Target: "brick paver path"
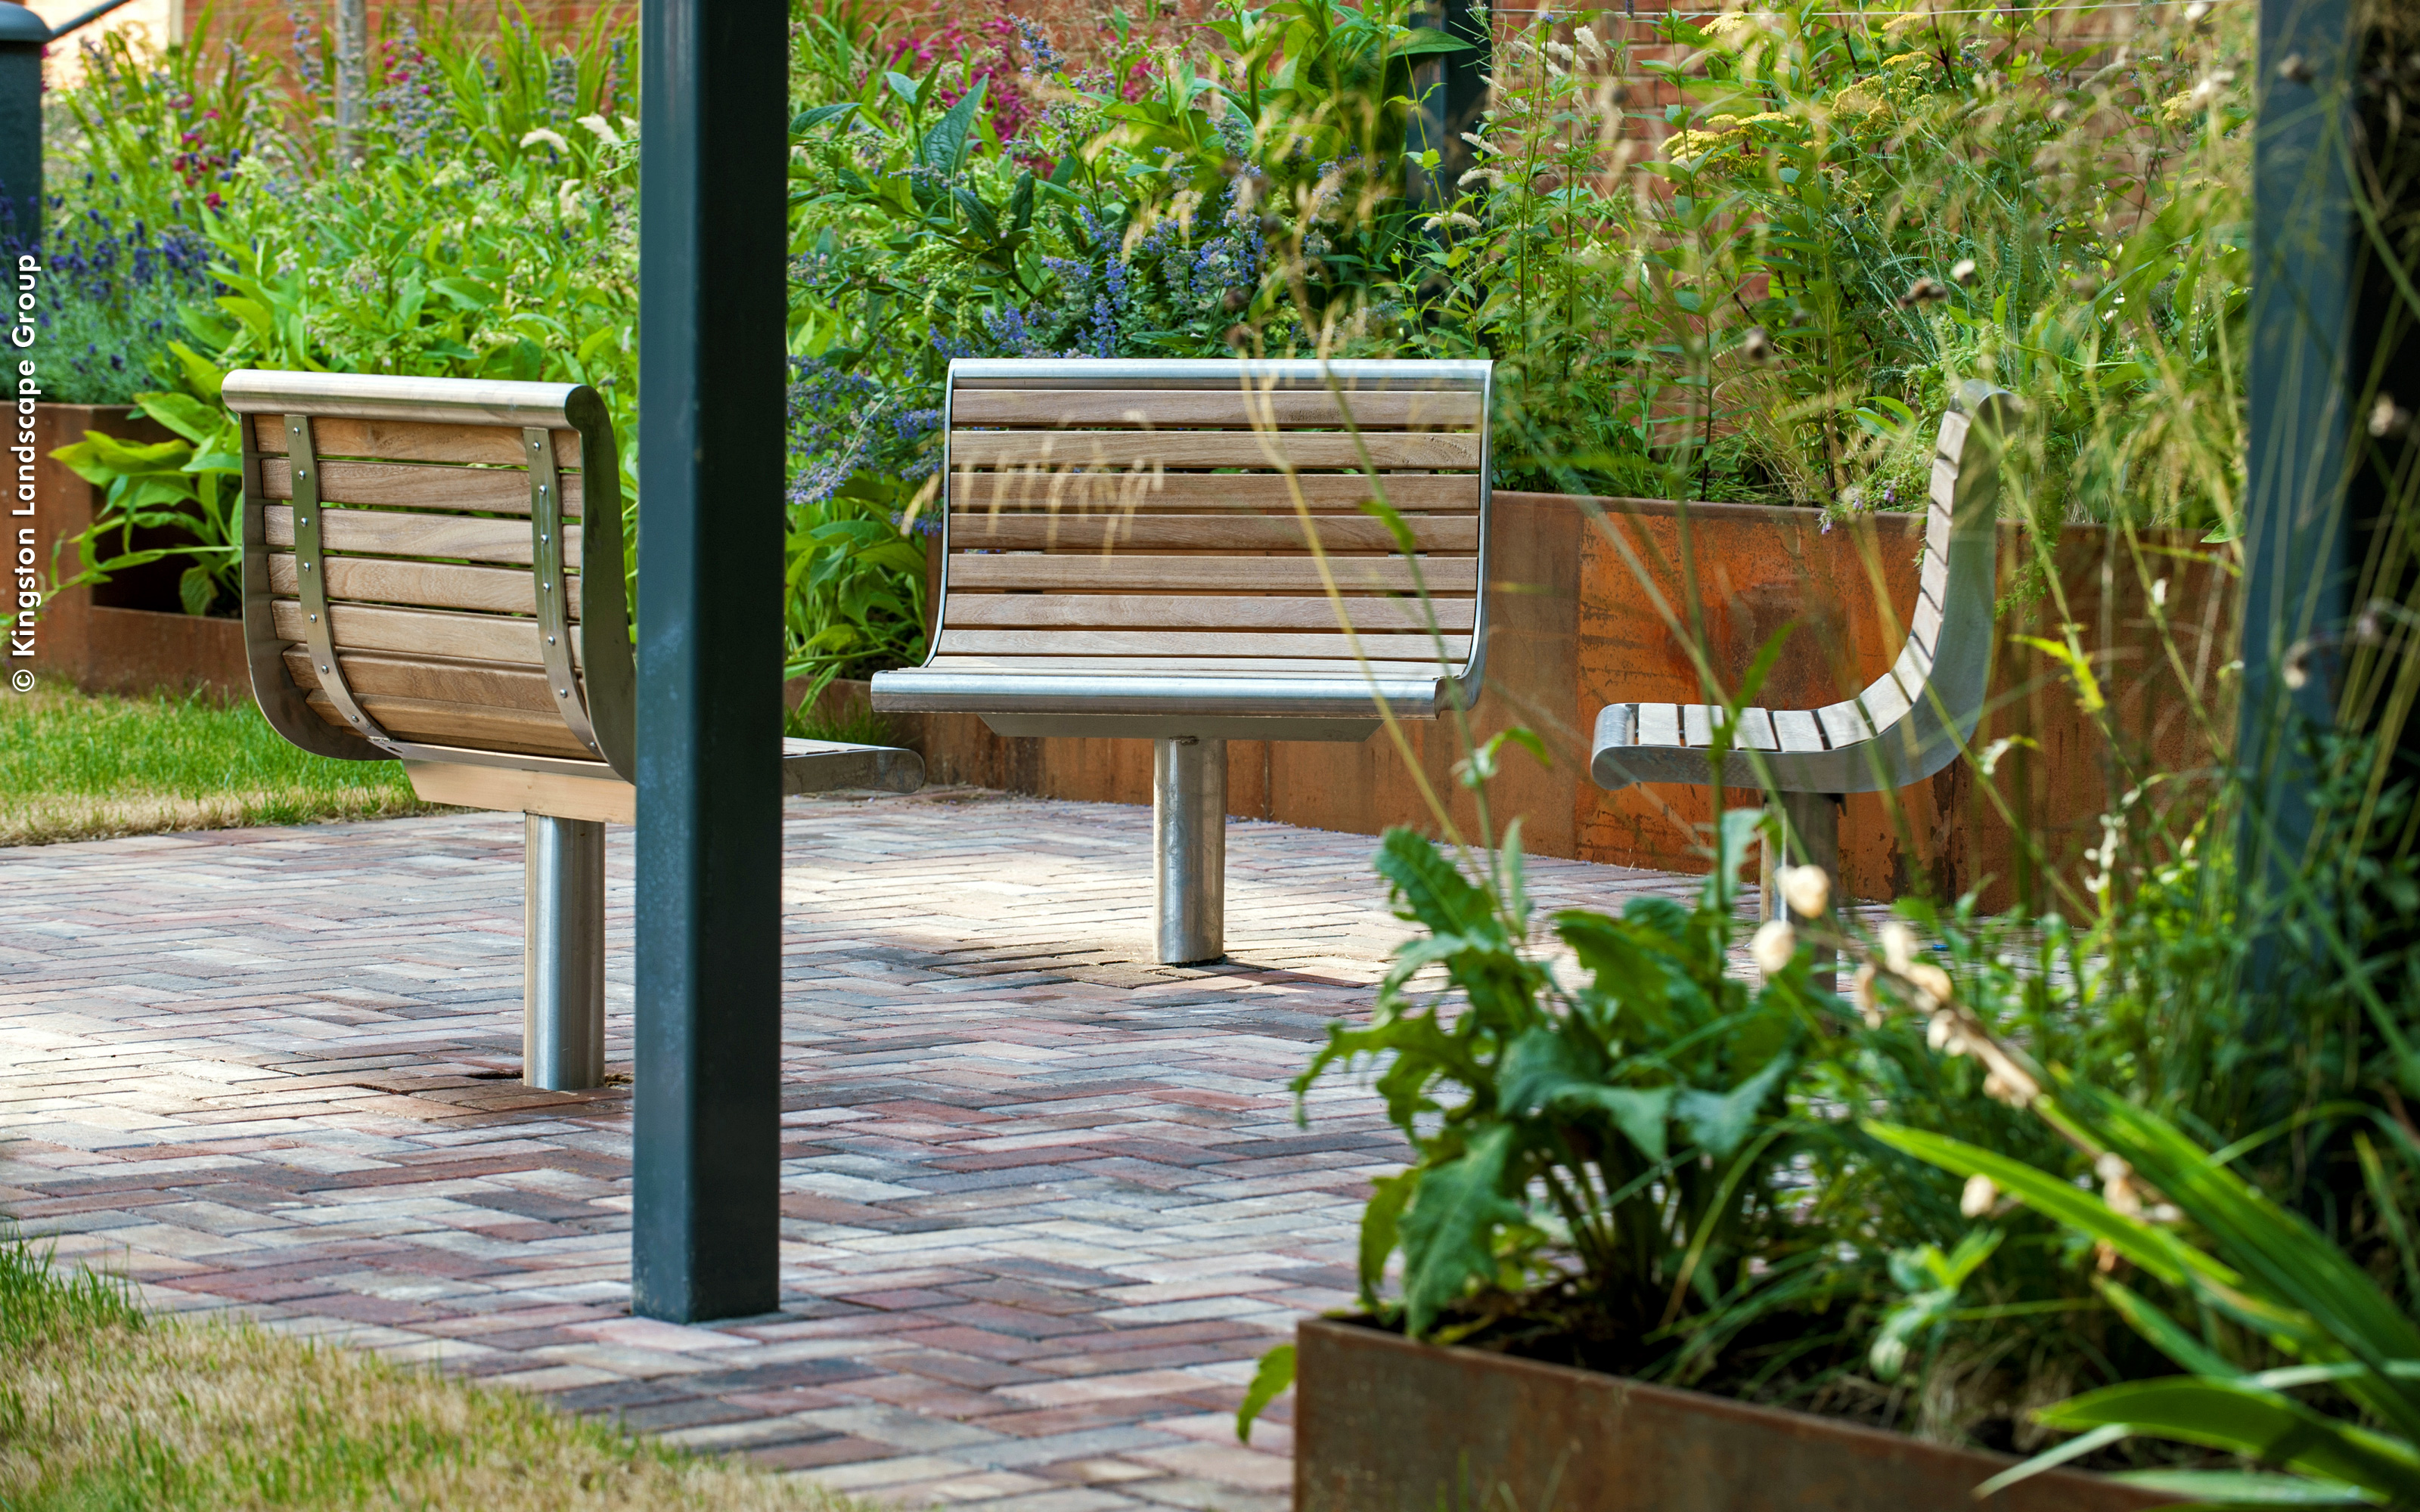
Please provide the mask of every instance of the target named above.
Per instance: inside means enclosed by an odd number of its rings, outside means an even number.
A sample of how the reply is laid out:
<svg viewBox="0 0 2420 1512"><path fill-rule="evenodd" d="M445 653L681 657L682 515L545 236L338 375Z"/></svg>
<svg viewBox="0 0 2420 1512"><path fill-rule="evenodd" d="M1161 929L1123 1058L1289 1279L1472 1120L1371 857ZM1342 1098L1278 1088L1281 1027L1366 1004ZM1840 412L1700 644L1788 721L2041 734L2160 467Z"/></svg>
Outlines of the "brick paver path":
<svg viewBox="0 0 2420 1512"><path fill-rule="evenodd" d="M1365 1013L1384 953L1403 930L1384 913L1367 838L1232 822L1229 964L1200 970L1146 964L1148 810L949 790L905 798L793 800L785 818L783 1311L715 1328L679 1328L628 1315L628 1090L551 1095L519 1086L520 823L483 814L0 850L0 1209L72 1257L129 1272L163 1308L227 1308L518 1387L700 1448L735 1450L877 1500L1046 1512L1136 1507L1276 1509L1290 1481L1285 1404L1241 1447L1230 1416L1256 1358L1304 1315L1349 1304L1357 1201L1401 1148L1363 1085L1331 1079L1296 1127L1286 1085L1331 1019ZM1637 890L1688 891L1686 878L1544 860L1531 873L1542 904L1613 907ZM608 858L613 1069L629 1072L629 835L614 830Z"/></svg>

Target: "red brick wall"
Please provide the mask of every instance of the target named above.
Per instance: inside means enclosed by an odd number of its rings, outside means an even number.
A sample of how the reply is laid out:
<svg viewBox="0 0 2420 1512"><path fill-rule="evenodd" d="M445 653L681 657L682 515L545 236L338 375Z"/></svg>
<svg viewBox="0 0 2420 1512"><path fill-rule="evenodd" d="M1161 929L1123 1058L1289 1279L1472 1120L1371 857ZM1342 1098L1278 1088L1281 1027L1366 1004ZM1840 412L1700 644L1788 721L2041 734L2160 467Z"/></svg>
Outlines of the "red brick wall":
<svg viewBox="0 0 2420 1512"><path fill-rule="evenodd" d="M507 0L461 0L456 4L386 3L382 0L367 0L372 37L386 35L388 28L427 10L446 16L467 30L492 31L524 8L540 31L558 35L584 28L601 12L635 18L638 0L531 0L520 7ZM298 9L314 17L323 34L333 31L333 8L321 0L307 0L298 7L287 0L217 0L209 9L212 36L248 35L252 46L283 63L290 57L292 27L288 12ZM198 0L187 0L188 27L200 25L203 8Z"/></svg>

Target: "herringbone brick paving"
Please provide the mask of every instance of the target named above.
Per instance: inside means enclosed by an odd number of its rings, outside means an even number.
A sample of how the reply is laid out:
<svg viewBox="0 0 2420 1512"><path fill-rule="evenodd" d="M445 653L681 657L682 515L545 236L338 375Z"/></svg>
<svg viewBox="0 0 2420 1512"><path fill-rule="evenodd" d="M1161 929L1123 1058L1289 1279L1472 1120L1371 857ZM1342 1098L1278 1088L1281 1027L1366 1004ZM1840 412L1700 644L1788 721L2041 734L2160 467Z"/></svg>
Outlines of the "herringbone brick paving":
<svg viewBox="0 0 2420 1512"><path fill-rule="evenodd" d="M1148 810L944 790L910 797L792 800L785 814L783 1306L778 1316L681 1328L628 1316L628 1088L554 1095L519 1086L520 824L495 814L193 834L0 852L8 928L0 933L0 1210L72 1258L125 1271L164 1309L227 1310L519 1387L694 1447L734 1451L878 1500L1029 1512L1283 1506L1290 1476L1285 1403L1240 1446L1230 1415L1257 1357L1303 1316L1349 1304L1357 1202L1401 1149L1364 1084L1335 1078L1311 1095L1299 1128L1287 1085L1332 1019L1361 1016L1399 924L1387 916L1365 838L1235 821L1230 825L1229 962L1202 970L1148 964ZM1540 860L1531 880L1542 904L1613 908L1639 890L1687 892L1689 878ZM629 1072L629 835L613 830L609 851L610 1056Z"/></svg>

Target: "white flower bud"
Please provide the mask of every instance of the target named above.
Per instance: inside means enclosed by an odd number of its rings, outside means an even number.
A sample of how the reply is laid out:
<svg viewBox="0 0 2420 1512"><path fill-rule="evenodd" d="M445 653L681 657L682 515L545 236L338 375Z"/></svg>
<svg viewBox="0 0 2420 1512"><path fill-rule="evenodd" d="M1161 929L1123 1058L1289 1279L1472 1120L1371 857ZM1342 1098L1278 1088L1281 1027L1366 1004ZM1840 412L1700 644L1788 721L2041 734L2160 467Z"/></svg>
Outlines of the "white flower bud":
<svg viewBox="0 0 2420 1512"><path fill-rule="evenodd" d="M1884 1015L1873 990L1878 974L1870 963L1859 966L1853 980L1851 995L1853 1000L1860 1010L1864 1022L1869 1028L1879 1028L1884 1021Z"/></svg>
<svg viewBox="0 0 2420 1512"><path fill-rule="evenodd" d="M1954 998L1955 991L1951 980L1944 969L1928 962L1917 962L1901 968L1902 976L1934 1004L1947 1004Z"/></svg>
<svg viewBox="0 0 2420 1512"><path fill-rule="evenodd" d="M1957 1036L1954 1016L1947 1011L1934 1013L1928 1023L1927 1042L1931 1048L1937 1051L1947 1050Z"/></svg>
<svg viewBox="0 0 2420 1512"><path fill-rule="evenodd" d="M1830 881L1823 868L1813 866L1801 866L1786 870L1780 880L1780 890L1791 912L1803 918L1820 918L1826 912L1830 900Z"/></svg>
<svg viewBox="0 0 2420 1512"><path fill-rule="evenodd" d="M1970 1219L1977 1219L1986 1216L1998 1201L1998 1190L1994 1182L1988 1177L1978 1173L1969 1178L1962 1191L1960 1206L1962 1214Z"/></svg>
<svg viewBox="0 0 2420 1512"><path fill-rule="evenodd" d="M1787 967L1795 957L1797 947L1794 930L1787 921L1771 919L1760 927L1751 940L1750 954L1760 969L1769 976L1778 974Z"/></svg>
<svg viewBox="0 0 2420 1512"><path fill-rule="evenodd" d="M1895 972L1904 975L1914 957L1916 942L1913 932L1902 922L1892 920L1883 925L1879 935L1886 964Z"/></svg>

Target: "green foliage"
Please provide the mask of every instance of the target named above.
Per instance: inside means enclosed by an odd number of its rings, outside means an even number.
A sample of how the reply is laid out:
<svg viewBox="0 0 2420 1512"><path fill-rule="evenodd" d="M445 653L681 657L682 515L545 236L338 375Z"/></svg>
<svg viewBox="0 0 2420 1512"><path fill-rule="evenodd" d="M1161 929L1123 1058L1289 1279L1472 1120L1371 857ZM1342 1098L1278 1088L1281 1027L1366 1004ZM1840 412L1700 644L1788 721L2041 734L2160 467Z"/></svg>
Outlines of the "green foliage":
<svg viewBox="0 0 2420 1512"><path fill-rule="evenodd" d="M2021 393L2027 417L2017 453L2039 480L2033 501L2042 517L2230 525L2239 482L2250 96L2230 82L2252 71L2250 13L2223 10L2207 24L2150 17L2121 52L2062 46L2060 7L2015 17L1876 4L1847 11L1808 4L1662 23L1676 62L1643 64L1556 19L1508 39L1463 199L1442 219L1453 235L1425 254L1435 311L1428 346L1477 344L1497 356L1507 402L1498 442L1508 471L1564 486L1722 497L1736 491L1840 507L1922 507L1928 440L1959 381L1981 375ZM1677 91L1670 135L1650 158L1613 81L1645 72Z"/></svg>
<svg viewBox="0 0 2420 1512"><path fill-rule="evenodd" d="M1838 1056L1836 1000L1811 987L1805 958L1753 991L1725 969L1733 933L1731 873L1761 821L1754 810L1732 811L1721 830L1721 857L1693 909L1664 898L1635 898L1618 918L1575 911L1555 915L1551 928L1587 977L1569 989L1533 950L1516 833L1509 838L1487 880L1474 883L1428 841L1401 828L1387 835L1376 862L1401 917L1422 932L1395 951L1368 1026L1339 1025L1295 1087L1299 1096L1327 1071L1371 1057L1383 1064L1374 1085L1415 1152L1410 1169L1379 1184L1362 1227L1361 1281L1365 1301L1380 1306L1384 1265L1399 1247L1404 1256L1401 1316L1415 1337L1453 1334L1457 1311L1476 1293L1512 1293L1555 1274L1551 1257L1569 1256L1573 1289L1622 1337L1698 1338L1699 1348L1668 1354L1662 1366L1683 1374L1707 1361L1702 1321L1759 1288L1768 1266L1790 1267L1807 1254L1792 1218L1793 1170L1827 1134L1792 1105L1808 1066ZM1416 995L1415 979L1441 967L1452 996Z"/></svg>
<svg viewBox="0 0 2420 1512"><path fill-rule="evenodd" d="M240 438L232 416L216 405L180 392L151 392L135 395L140 411L175 433L175 440L153 443L133 442L95 431L54 455L86 481L103 489L104 507L82 534L59 542L60 552L72 548L84 565L61 588L110 581L112 574L163 560L179 557L191 563L179 578L179 595L186 612L198 615L240 602L241 554L240 505L241 483ZM218 374L178 342L170 350L194 373L195 386L216 399ZM164 532L171 537L169 545L136 545L137 533Z"/></svg>
<svg viewBox="0 0 2420 1512"><path fill-rule="evenodd" d="M2129 1323L2189 1375L2116 1384L2061 1402L2038 1414L2045 1426L2084 1434L1978 1489L1982 1495L2090 1450L2137 1434L2225 1451L2289 1476L2217 1470L2133 1472L2118 1477L2222 1505L2403 1505L2420 1503L2420 1325L2345 1249L2229 1168L2235 1150L2211 1152L2154 1113L2068 1076L2034 1104L2039 1115L2096 1158L2105 1188L2100 1196L1989 1150L1906 1127L1873 1126L1877 1138L1961 1175L1986 1177L2139 1271L2175 1301L2167 1307L2111 1279L2102 1284ZM2380 1131L2404 1165L2420 1170L2420 1148L2395 1119L2379 1119Z"/></svg>

